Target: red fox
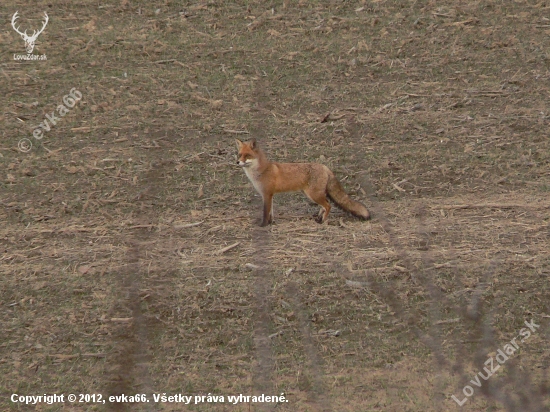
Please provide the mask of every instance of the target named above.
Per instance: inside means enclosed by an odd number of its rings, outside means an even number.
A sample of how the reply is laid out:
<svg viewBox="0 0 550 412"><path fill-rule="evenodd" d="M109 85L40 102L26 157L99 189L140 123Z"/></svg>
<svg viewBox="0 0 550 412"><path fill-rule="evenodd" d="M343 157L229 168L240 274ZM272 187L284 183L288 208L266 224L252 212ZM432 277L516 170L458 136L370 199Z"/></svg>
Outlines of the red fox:
<svg viewBox="0 0 550 412"><path fill-rule="evenodd" d="M255 138L246 143L236 139L238 150L238 157L237 164L243 168L247 176L263 200L263 218L260 226L265 226L273 222L273 194L282 192L303 191L308 198L321 206L320 212L314 217L318 223L326 222L331 208L327 197L342 209L364 220L370 219L370 213L364 205L350 198L329 168L324 165L316 163L282 163L270 162L258 145Z"/></svg>

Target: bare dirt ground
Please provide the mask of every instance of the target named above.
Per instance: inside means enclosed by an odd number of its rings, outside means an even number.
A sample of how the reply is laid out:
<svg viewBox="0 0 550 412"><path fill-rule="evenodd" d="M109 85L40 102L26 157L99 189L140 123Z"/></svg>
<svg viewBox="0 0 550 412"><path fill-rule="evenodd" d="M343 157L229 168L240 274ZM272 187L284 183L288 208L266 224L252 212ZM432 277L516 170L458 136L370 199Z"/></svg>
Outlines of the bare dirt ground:
<svg viewBox="0 0 550 412"><path fill-rule="evenodd" d="M231 2L127 1L5 1L0 4L3 25L0 34L0 136L0 410L243 411L547 411L550 407L548 375L549 349L550 70L550 1L249 1ZM261 207L258 196L235 163L235 139L257 138L272 159L280 161L315 161L328 164L351 194L369 207L374 220L364 223L334 208L328 225L317 225L310 216L318 210L299 193L275 197L275 224L267 229L257 227ZM9 401L13 394L147 394L149 403L72 403L26 406ZM24 43L8 23L16 10L22 28L39 26L44 10L51 17L33 52L47 55L47 61L15 61L12 54L24 54ZM73 87L82 93L83 99L37 140L32 133L60 104ZM154 403L153 394L223 395L225 403ZM518 346L492 377L471 382L514 337ZM263 395L284 395L288 402L229 404L228 395ZM519 334L531 319L539 326L527 339ZM17 145L28 138L33 147L23 153Z"/></svg>

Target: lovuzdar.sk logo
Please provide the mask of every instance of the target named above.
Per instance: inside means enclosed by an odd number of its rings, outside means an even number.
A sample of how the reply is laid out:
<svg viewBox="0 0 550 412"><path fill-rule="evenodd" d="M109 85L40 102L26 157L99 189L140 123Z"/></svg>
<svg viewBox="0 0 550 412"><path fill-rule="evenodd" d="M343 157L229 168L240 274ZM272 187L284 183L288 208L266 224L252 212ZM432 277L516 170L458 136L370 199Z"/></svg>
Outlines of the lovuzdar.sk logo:
<svg viewBox="0 0 550 412"><path fill-rule="evenodd" d="M44 16L43 23L42 27L38 31L34 29L32 35L27 34L28 28L23 32L18 29L20 28L16 26L16 21L19 17L18 12L17 10L12 17L11 24L14 30L21 36L25 43L27 54L20 55L14 54L14 60L47 60L46 54L40 55L32 54L35 46L35 43L38 37L44 30L49 20L49 18L46 12L44 12Z"/></svg>

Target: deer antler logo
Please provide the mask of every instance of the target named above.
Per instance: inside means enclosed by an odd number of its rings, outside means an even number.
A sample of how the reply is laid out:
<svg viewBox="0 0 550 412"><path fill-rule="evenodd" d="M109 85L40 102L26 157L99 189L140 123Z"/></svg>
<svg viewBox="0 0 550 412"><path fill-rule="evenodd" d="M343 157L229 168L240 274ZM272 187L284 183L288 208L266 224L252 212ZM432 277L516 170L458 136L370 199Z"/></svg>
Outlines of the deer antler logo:
<svg viewBox="0 0 550 412"><path fill-rule="evenodd" d="M30 54L32 53L35 46L35 42L38 36L42 33L45 28L47 24L49 19L47 14L48 13L44 12L45 19L42 28L38 31L34 30L32 36L27 36L27 29L25 32L21 32L18 27L16 27L15 23L18 17L18 12L16 11L13 16L11 22L12 26L17 33L21 35L21 36L25 42L25 45L27 53Z"/></svg>

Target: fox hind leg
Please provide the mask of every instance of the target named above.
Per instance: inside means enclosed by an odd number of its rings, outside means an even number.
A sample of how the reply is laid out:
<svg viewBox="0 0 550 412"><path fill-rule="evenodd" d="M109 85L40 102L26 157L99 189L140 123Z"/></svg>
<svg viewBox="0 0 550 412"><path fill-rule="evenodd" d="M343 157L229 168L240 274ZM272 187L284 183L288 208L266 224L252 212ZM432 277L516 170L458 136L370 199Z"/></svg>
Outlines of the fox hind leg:
<svg viewBox="0 0 550 412"><path fill-rule="evenodd" d="M329 213L331 209L331 206L327 199L326 194L322 192L307 189L303 192L308 198L316 203L321 206L321 208L318 214L315 219L317 223L324 223L327 219Z"/></svg>

